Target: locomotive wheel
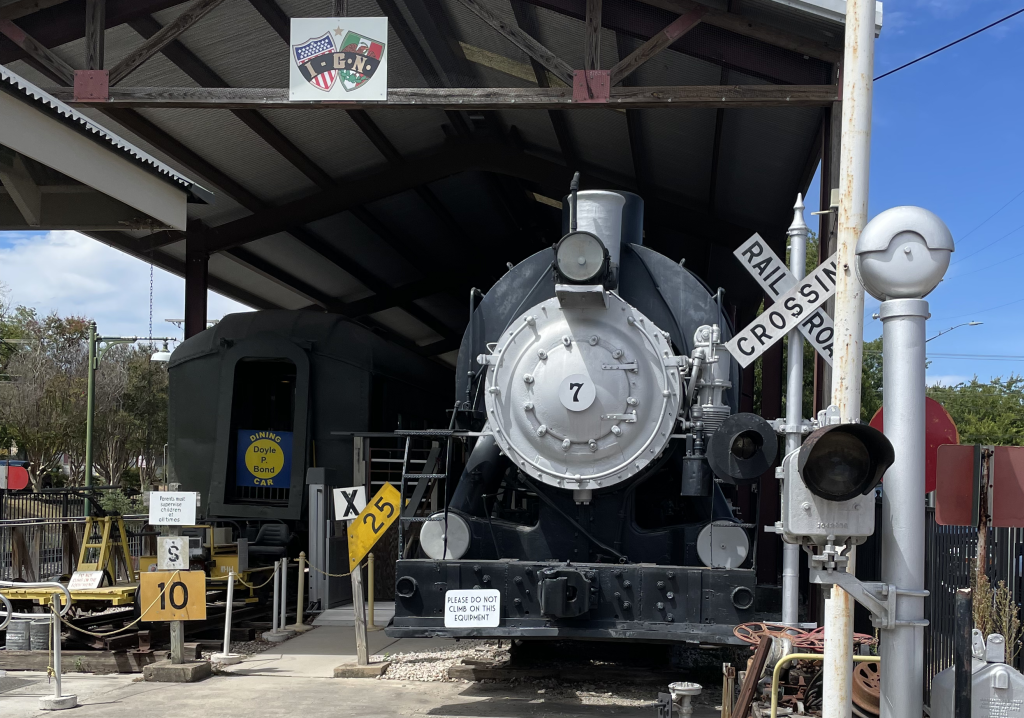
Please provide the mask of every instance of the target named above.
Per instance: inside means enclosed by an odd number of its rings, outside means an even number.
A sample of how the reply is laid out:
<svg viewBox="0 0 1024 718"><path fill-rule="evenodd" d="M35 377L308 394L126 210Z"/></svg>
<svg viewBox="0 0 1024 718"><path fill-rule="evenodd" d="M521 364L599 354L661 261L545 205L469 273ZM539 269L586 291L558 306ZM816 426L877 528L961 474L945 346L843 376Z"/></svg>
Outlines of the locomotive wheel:
<svg viewBox="0 0 1024 718"><path fill-rule="evenodd" d="M880 709L880 676L878 663L872 662L862 662L856 664L853 674L852 699L855 705L862 710L878 716Z"/></svg>

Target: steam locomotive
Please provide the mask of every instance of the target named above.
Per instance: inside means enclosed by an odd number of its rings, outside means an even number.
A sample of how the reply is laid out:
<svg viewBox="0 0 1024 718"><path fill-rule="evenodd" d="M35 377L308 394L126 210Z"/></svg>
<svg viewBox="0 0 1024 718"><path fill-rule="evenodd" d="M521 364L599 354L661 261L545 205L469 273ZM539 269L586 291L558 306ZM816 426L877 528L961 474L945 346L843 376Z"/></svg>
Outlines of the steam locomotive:
<svg viewBox="0 0 1024 718"><path fill-rule="evenodd" d="M477 438L463 470L438 511L419 524L416 555L399 557L396 569L395 616L385 633L394 637L621 638L654 641L733 642L732 626L745 621L777 618L755 584L751 546L757 527L740 523L728 498L737 483L756 481L776 458L778 443L773 429L760 417L737 412L739 369L724 347L733 332L718 295L682 265L643 246L643 200L630 192L573 191L563 204L563 237L553 248L542 250L515 266L485 294L474 309L459 352L456 370L456 429ZM474 596L485 597L488 609L473 608Z"/></svg>

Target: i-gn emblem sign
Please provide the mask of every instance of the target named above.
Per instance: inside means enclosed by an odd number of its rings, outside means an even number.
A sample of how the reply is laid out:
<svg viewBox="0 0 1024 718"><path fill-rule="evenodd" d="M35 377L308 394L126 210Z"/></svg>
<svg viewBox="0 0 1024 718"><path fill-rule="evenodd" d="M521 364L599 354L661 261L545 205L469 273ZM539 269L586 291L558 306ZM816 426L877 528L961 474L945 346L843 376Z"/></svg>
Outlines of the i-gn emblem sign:
<svg viewBox="0 0 1024 718"><path fill-rule="evenodd" d="M291 27L291 57L293 64L290 79L290 98L294 100L327 99L350 100L386 100L387 86L386 54L387 18L294 18Z"/></svg>

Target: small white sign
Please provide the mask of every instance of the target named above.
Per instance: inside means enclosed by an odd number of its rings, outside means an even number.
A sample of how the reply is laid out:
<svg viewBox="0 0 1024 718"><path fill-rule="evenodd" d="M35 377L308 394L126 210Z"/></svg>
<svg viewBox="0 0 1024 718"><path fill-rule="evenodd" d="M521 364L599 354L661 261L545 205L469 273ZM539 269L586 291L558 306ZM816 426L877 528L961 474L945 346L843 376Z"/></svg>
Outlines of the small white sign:
<svg viewBox="0 0 1024 718"><path fill-rule="evenodd" d="M596 397L596 389L594 383L588 375L577 373L565 377L559 385L559 399L563 406L571 411L584 411L592 405Z"/></svg>
<svg viewBox="0 0 1024 718"><path fill-rule="evenodd" d="M771 346L806 319L836 291L836 259L834 254L804 279L797 283L788 291L779 296L772 306L764 310L761 315L739 332L726 344L726 348L741 366L746 367Z"/></svg>
<svg viewBox="0 0 1024 718"><path fill-rule="evenodd" d="M155 526L191 526L196 524L197 492L150 492L149 523Z"/></svg>
<svg viewBox="0 0 1024 718"><path fill-rule="evenodd" d="M356 519L366 506L366 494L365 487L350 487L346 488L335 488L333 492L335 508L335 519L349 521Z"/></svg>
<svg viewBox="0 0 1024 718"><path fill-rule="evenodd" d="M791 272L758 233L754 235L734 251L734 255L775 302L782 294L788 291L797 283ZM815 310L798 325L801 332L818 354L831 366L832 362L834 335L834 323L822 307Z"/></svg>
<svg viewBox="0 0 1024 718"><path fill-rule="evenodd" d="M322 18L291 18L289 58L289 100L309 101L386 101L388 82L388 17L356 17Z"/></svg>
<svg viewBox="0 0 1024 718"><path fill-rule="evenodd" d="M473 590L448 590L445 595L445 627L458 628L485 627L498 627L500 620L500 591L496 589L477 589Z"/></svg>
<svg viewBox="0 0 1024 718"><path fill-rule="evenodd" d="M187 570L189 565L188 558L189 537L180 536L172 537L157 537L157 570L163 571L170 570Z"/></svg>
<svg viewBox="0 0 1024 718"><path fill-rule="evenodd" d="M103 571L75 571L72 576L67 587L69 591L87 590L100 588L103 578Z"/></svg>

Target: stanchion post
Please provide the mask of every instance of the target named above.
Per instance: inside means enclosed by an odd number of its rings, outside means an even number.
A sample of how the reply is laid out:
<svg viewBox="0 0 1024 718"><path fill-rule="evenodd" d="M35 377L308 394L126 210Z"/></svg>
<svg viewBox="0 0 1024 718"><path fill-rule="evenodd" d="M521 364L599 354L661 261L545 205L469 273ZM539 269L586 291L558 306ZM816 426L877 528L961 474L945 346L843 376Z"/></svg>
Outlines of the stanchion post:
<svg viewBox="0 0 1024 718"><path fill-rule="evenodd" d="M211 660L215 663L222 665L230 665L235 664L241 661L241 655L230 653L234 584L235 574L233 568L229 573L227 586L226 599L225 625L224 629L223 648L222 653L216 653L211 656Z"/></svg>
<svg viewBox="0 0 1024 718"><path fill-rule="evenodd" d="M275 563L274 567L273 584L274 590L273 594L272 613L272 621L271 634L278 634L278 624L280 593L280 588L279 563Z"/></svg>
<svg viewBox="0 0 1024 718"><path fill-rule="evenodd" d="M43 697L39 699L40 710L60 710L76 707L78 698L74 695L63 696L61 685L62 674L61 659L61 594L53 593L51 597L51 627L53 647L53 668L55 676L53 697Z"/></svg>
<svg viewBox="0 0 1024 718"><path fill-rule="evenodd" d="M304 624L304 615L306 603L305 592L306 583L305 579L306 565L307 565L305 551L299 553L298 564L298 570L296 612L296 619L294 624L288 626L288 629L300 632L311 630L312 627Z"/></svg>
<svg viewBox="0 0 1024 718"><path fill-rule="evenodd" d="M367 592L368 607L367 624L367 630L370 631L376 630L375 622L374 609L375 573L374 555L371 551L367 557L368 561Z"/></svg>
<svg viewBox="0 0 1024 718"><path fill-rule="evenodd" d="M286 575L287 559L283 558L274 563L274 596L272 610L272 630L264 635L264 639L273 642L281 642L294 635L294 631L285 627L286 605Z"/></svg>
<svg viewBox="0 0 1024 718"><path fill-rule="evenodd" d="M281 598L279 628L286 631L287 603L287 581L288 561L287 557L280 558L281 574Z"/></svg>

